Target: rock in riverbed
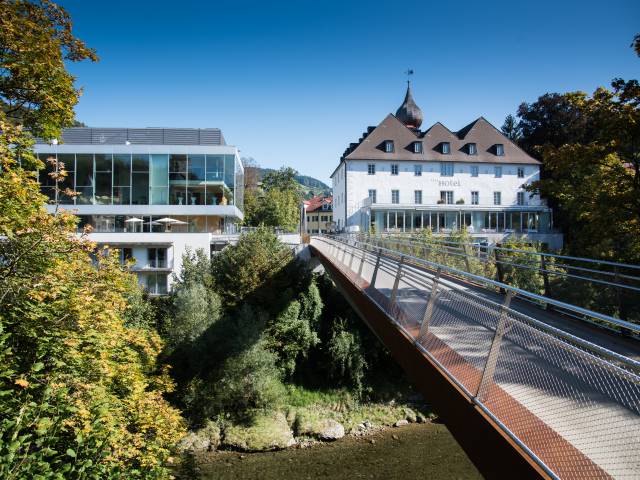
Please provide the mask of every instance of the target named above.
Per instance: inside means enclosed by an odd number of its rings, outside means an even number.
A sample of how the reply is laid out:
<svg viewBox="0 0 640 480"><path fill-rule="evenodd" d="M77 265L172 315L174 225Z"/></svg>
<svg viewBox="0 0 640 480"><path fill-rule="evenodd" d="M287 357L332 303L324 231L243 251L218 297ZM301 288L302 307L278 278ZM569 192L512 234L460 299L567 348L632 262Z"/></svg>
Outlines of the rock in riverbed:
<svg viewBox="0 0 640 480"><path fill-rule="evenodd" d="M283 449L291 446L295 444L295 440L284 415L281 413L275 413L264 415L258 415L252 419L250 425L246 426L234 425L226 428L224 432L223 445L229 448L246 451L265 451Z"/></svg>
<svg viewBox="0 0 640 480"><path fill-rule="evenodd" d="M220 444L220 428L215 423L208 421L203 428L196 431L192 431L180 440L177 446L179 450L192 453L204 451L216 450Z"/></svg>

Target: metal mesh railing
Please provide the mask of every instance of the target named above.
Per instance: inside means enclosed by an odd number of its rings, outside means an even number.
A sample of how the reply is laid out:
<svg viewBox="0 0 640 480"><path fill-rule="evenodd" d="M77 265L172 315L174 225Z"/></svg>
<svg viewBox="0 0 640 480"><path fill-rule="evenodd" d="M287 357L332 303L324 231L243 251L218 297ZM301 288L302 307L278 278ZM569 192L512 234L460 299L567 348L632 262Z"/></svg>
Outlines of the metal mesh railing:
<svg viewBox="0 0 640 480"><path fill-rule="evenodd" d="M358 241L314 236L311 243L359 287L400 328L414 339L415 346L441 367L448 376L552 477L573 479L640 478L640 363L557 329L511 308L512 297L520 292L510 288L498 301L477 295L474 291L447 280L442 274L449 267L432 263L390 250L378 249Z"/></svg>
<svg viewBox="0 0 640 480"><path fill-rule="evenodd" d="M347 238L409 254L416 257L444 264L469 273L474 273L550 298L576 305L627 321L640 323L640 266L602 260L567 256L542 252L536 247L523 244L509 247L465 242L459 240L436 238L429 235L415 234L411 235L395 234L372 235L364 234L349 234Z"/></svg>

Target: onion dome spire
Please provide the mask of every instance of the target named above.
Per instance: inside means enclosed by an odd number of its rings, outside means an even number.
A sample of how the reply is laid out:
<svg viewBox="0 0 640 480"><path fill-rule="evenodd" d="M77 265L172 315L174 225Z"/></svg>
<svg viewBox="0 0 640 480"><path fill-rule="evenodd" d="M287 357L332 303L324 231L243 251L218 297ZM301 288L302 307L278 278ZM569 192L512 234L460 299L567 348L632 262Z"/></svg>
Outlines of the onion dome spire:
<svg viewBox="0 0 640 480"><path fill-rule="evenodd" d="M416 129L420 127L423 121L423 115L421 109L416 104L413 98L410 85L410 81L407 81L407 90L403 104L397 109L395 116L407 127Z"/></svg>

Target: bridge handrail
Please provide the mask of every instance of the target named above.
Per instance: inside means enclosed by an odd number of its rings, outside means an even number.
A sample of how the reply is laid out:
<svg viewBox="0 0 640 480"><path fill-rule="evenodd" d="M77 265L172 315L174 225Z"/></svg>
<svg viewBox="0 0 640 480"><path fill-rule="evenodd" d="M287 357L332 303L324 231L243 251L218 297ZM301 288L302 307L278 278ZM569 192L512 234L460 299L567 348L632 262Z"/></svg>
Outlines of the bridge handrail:
<svg viewBox="0 0 640 480"><path fill-rule="evenodd" d="M605 260L601 260L585 257L577 257L544 252L535 252L498 246L484 246L474 243L461 243L438 239L432 239L433 243L469 246L475 248L490 248L505 251L509 251L517 253L522 253L547 257L559 258L569 260L580 261L588 263L594 263L617 267L627 268L640 270L640 265L629 264ZM393 238L393 236L404 237L410 237L410 234L382 234L373 236L368 234L365 235L372 238Z"/></svg>
<svg viewBox="0 0 640 480"><path fill-rule="evenodd" d="M640 265L625 264L598 260L581 257L571 257L548 253L494 246L486 246L470 243L462 243L434 240L434 244L446 250L446 254L457 256L477 259L484 262L489 260L472 253L467 253L463 247L467 246L478 250L485 249L527 254L533 256L561 259L569 259L632 269L640 269ZM520 263L508 262L502 259L495 259L495 263L520 267L539 271L559 276L567 276L623 288L640 291L640 288L620 283L616 283L565 273L559 271L524 265ZM607 270L600 270L562 263L553 263L553 267L558 267L603 275L616 278L622 278L640 282L640 277ZM390 240L396 242L428 248L433 251L435 249L431 246L405 236L377 236L365 235L365 238L372 239ZM519 260L528 263L535 263L532 261Z"/></svg>
<svg viewBox="0 0 640 480"><path fill-rule="evenodd" d="M534 300L538 303L546 304L550 304L554 306L571 312L626 329L635 333L640 334L640 325L618 319L614 317L570 304L540 295L485 277L474 274L442 264L423 259L365 242L357 240L350 240L367 246L387 252L397 256L403 256L417 262L431 267L440 268L455 275L464 277L508 291L512 291L516 295ZM316 236L325 237L349 245L349 243L336 235L331 235L321 234Z"/></svg>

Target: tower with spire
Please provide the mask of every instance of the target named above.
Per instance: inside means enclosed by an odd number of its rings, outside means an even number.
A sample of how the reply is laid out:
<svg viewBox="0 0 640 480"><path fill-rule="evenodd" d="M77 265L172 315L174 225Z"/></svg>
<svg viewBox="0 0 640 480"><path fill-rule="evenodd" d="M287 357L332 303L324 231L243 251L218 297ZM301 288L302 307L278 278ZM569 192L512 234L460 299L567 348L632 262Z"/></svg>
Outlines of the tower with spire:
<svg viewBox="0 0 640 480"><path fill-rule="evenodd" d="M410 84L410 80L407 80L407 89L404 101L401 106L397 110L395 116L400 121L409 128L418 130L423 121L423 114L420 108L418 107L413 98Z"/></svg>

